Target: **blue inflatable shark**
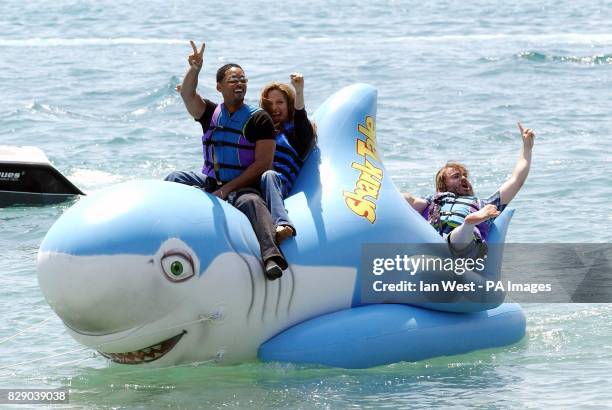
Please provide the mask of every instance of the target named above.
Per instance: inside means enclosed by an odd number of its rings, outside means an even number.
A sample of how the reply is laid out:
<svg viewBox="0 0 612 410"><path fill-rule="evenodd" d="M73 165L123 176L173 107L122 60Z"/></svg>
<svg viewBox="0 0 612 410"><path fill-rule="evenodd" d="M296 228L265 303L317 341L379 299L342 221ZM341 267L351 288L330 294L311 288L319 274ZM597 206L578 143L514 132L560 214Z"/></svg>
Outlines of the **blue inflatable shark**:
<svg viewBox="0 0 612 410"><path fill-rule="evenodd" d="M264 279L257 240L246 217L227 203L196 188L164 181L137 181L116 185L80 200L54 223L41 245L38 257L38 280L47 300L74 338L117 363L162 366L205 361L227 364L253 360L311 363L350 368L363 368L405 360L410 361L510 344L520 340L525 334L525 316L516 304L502 304L503 293L477 291L469 297L458 294L450 301L407 304L369 304L361 286L371 273L362 267L362 246L370 244L444 244L440 236L403 199L386 172L376 141L376 89L360 83L333 94L315 114L319 144L308 158L286 206L299 234L283 243L282 249L290 265L281 280L271 282ZM467 272L463 279L477 281L498 280L501 268L501 248L491 248L484 273ZM511 212L506 210L495 222L488 237L491 244L503 242ZM414 280L426 281L441 273L417 272Z"/></svg>

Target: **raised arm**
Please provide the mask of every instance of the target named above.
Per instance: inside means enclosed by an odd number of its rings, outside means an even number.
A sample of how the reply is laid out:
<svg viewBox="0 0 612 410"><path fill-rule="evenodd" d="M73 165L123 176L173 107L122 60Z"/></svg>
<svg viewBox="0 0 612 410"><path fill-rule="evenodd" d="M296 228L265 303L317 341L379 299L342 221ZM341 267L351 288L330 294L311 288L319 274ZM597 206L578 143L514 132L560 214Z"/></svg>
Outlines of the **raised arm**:
<svg viewBox="0 0 612 410"><path fill-rule="evenodd" d="M404 198L419 214L423 212L427 207L429 204L425 199L418 197L416 197L411 194L407 192L406 192L402 194Z"/></svg>
<svg viewBox="0 0 612 410"><path fill-rule="evenodd" d="M200 96L196 92L198 81L198 76L203 64L203 57L205 46L203 42L200 51L198 51L194 42L190 41L193 52L188 58L188 62L190 67L185 76L182 85L176 89L181 91L180 93L188 112L196 119L199 119L204 113L206 109L206 105Z"/></svg>
<svg viewBox="0 0 612 410"><path fill-rule="evenodd" d="M309 120L305 109L304 94L304 78L302 74L297 72L291 74L290 77L291 83L296 92L296 96L294 106L295 110L294 119L294 134L289 136L289 141L292 146L297 152L301 159L306 157L315 144L315 135L312 123Z"/></svg>
<svg viewBox="0 0 612 410"><path fill-rule="evenodd" d="M291 82L294 88L296 93L294 106L296 110L301 110L305 108L304 95L304 79L302 74L295 72L290 75Z"/></svg>
<svg viewBox="0 0 612 410"><path fill-rule="evenodd" d="M509 179L500 186L499 190L501 203L505 205L509 203L516 195L523 185L529 173L530 168L535 135L533 131L530 128L524 129L519 121L518 125L522 138L523 146L518 160Z"/></svg>

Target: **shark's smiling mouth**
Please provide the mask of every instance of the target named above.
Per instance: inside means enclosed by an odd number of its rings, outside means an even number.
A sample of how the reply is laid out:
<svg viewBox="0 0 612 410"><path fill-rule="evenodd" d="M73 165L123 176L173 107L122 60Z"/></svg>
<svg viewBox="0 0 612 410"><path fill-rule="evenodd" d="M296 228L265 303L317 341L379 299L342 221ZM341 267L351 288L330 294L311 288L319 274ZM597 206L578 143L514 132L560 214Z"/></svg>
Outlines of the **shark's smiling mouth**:
<svg viewBox="0 0 612 410"><path fill-rule="evenodd" d="M183 332L159 343L136 351L121 353L112 353L98 352L103 356L111 360L116 363L125 364L139 364L152 362L162 357L172 349L187 332L183 330Z"/></svg>

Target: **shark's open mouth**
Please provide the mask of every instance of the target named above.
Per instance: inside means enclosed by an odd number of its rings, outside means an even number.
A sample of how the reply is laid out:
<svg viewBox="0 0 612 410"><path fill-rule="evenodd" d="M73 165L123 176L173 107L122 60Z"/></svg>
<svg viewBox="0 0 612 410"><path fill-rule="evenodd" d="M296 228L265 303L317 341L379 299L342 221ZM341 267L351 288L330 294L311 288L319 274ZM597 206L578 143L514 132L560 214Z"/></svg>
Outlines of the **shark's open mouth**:
<svg viewBox="0 0 612 410"><path fill-rule="evenodd" d="M154 361L162 357L174 347L187 331L183 331L182 333L154 345L135 351L123 353L112 353L98 352L103 356L117 363L124 364L140 364Z"/></svg>

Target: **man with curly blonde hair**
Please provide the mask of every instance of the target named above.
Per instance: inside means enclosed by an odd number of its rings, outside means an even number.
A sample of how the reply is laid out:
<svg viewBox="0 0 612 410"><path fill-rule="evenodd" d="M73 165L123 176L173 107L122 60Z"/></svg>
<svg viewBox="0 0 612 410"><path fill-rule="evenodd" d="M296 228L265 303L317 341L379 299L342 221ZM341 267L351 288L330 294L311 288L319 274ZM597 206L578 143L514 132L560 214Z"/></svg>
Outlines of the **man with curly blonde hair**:
<svg viewBox="0 0 612 410"><path fill-rule="evenodd" d="M475 252L483 252L483 246L477 246L486 243L490 224L515 196L523 185L530 170L532 151L535 135L530 128L525 129L518 123L523 142L523 148L510 178L492 195L484 200L476 197L471 184L468 179L469 173L467 169L463 164L451 161L446 163L437 173L435 178L436 194L424 198L416 197L407 192L403 194L404 198L417 212L421 213L442 236L447 239L453 250L466 254L471 254Z"/></svg>

